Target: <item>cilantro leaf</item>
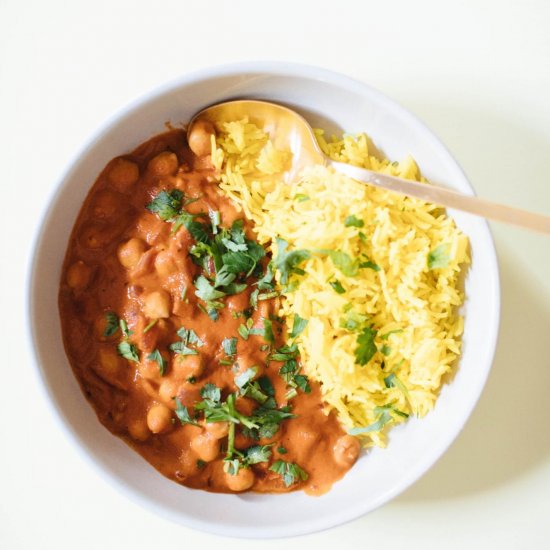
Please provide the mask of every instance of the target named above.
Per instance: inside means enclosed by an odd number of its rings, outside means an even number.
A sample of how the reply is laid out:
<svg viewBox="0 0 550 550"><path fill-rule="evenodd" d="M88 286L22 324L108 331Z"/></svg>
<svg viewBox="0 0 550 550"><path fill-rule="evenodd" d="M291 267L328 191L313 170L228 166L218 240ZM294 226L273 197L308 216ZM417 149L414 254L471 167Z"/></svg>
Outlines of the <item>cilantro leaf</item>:
<svg viewBox="0 0 550 550"><path fill-rule="evenodd" d="M221 400L221 390L216 385L211 383L207 383L200 391L200 394L203 399L207 399L217 403Z"/></svg>
<svg viewBox="0 0 550 550"><path fill-rule="evenodd" d="M165 191L162 191L145 207L150 211L157 214L164 222L172 219L179 213L182 204L183 194L180 190L175 189L169 192Z"/></svg>
<svg viewBox="0 0 550 550"><path fill-rule="evenodd" d="M384 378L384 383L387 388L394 387L398 388L402 392L409 403L411 405L410 395L407 388L403 382L394 374L396 373L392 373Z"/></svg>
<svg viewBox="0 0 550 550"><path fill-rule="evenodd" d="M278 252L274 264L281 274L281 282L283 285L288 283L289 279L292 274L304 275L304 270L298 267L300 265L311 257L311 253L307 250L295 250L287 252L288 242L280 238L276 238Z"/></svg>
<svg viewBox="0 0 550 550"><path fill-rule="evenodd" d="M380 431L385 425L392 421L391 413L387 410L382 410L376 421L369 425L364 427L358 427L348 430L349 435L357 435L374 432Z"/></svg>
<svg viewBox="0 0 550 550"><path fill-rule="evenodd" d="M225 296L225 292L220 291L214 288L214 286L204 276L200 275L195 281L194 284L197 290L196 289L195 295L199 298L206 302L213 301Z"/></svg>
<svg viewBox="0 0 550 550"><path fill-rule="evenodd" d="M118 331L119 327L119 319L117 314L111 311L105 312L105 328L103 334L104 337L110 337L114 335Z"/></svg>
<svg viewBox="0 0 550 550"><path fill-rule="evenodd" d="M304 481L308 479L308 475L299 465L281 460L277 460L270 466L269 470L273 471L281 476L286 487L288 487L299 481Z"/></svg>
<svg viewBox="0 0 550 550"><path fill-rule="evenodd" d="M265 341L271 343L275 341L272 325L272 321L268 319L264 319L263 322L263 331L262 335Z"/></svg>
<svg viewBox="0 0 550 550"><path fill-rule="evenodd" d="M238 252L247 251L248 247L246 243L235 243L229 239L227 238L222 238L221 240L225 247L229 250L234 252Z"/></svg>
<svg viewBox="0 0 550 550"><path fill-rule="evenodd" d="M353 311L348 311L347 316L340 320L340 327L352 331L359 330L369 319L367 315L357 313Z"/></svg>
<svg viewBox="0 0 550 550"><path fill-rule="evenodd" d="M133 331L129 331L127 323L124 319L120 319L119 321L119 325L122 333L125 338L129 338L133 333Z"/></svg>
<svg viewBox="0 0 550 550"><path fill-rule="evenodd" d="M377 272L381 269L378 265L370 260L366 260L366 261L359 262L359 268L364 268L371 269Z"/></svg>
<svg viewBox="0 0 550 550"><path fill-rule="evenodd" d="M329 284L333 289L336 293L341 294L345 293L346 291L342 285L338 280L332 280L334 281L330 281Z"/></svg>
<svg viewBox="0 0 550 550"><path fill-rule="evenodd" d="M294 315L293 323L293 327L290 336L291 338L295 338L302 333L305 329L309 321L306 319L302 318L297 314Z"/></svg>
<svg viewBox="0 0 550 550"><path fill-rule="evenodd" d="M292 198L298 202L304 202L310 200L310 198L308 195L300 193L298 193Z"/></svg>
<svg viewBox="0 0 550 550"><path fill-rule="evenodd" d="M237 350L237 339L236 337L233 337L229 338L225 338L222 342L222 347L227 356L231 356L236 354Z"/></svg>
<svg viewBox="0 0 550 550"><path fill-rule="evenodd" d="M119 343L117 349L119 354L127 360L135 362L139 362L138 350L136 346L126 341L124 341Z"/></svg>
<svg viewBox="0 0 550 550"><path fill-rule="evenodd" d="M451 259L450 254L451 243L445 243L438 246L434 249L430 251L427 257L427 265L430 270L435 269L443 268L447 267Z"/></svg>
<svg viewBox="0 0 550 550"><path fill-rule="evenodd" d="M243 450L244 462L249 465L256 464L264 462L268 462L272 454L271 449L271 445L256 445Z"/></svg>
<svg viewBox="0 0 550 550"><path fill-rule="evenodd" d="M254 366L247 369L242 373L235 377L234 381L236 386L241 390L250 382L254 379L258 372L258 367Z"/></svg>
<svg viewBox="0 0 550 550"><path fill-rule="evenodd" d="M380 349L380 352L386 357L390 355L392 350L391 347L384 343Z"/></svg>
<svg viewBox="0 0 550 550"><path fill-rule="evenodd" d="M189 424L199 426L199 424L191 418L187 407L183 406L180 400L176 397L174 398L176 406L175 412L182 425Z"/></svg>
<svg viewBox="0 0 550 550"><path fill-rule="evenodd" d="M362 366L368 363L376 353L377 349L374 341L377 331L370 327L365 327L357 338L357 347L355 351L355 355L357 363Z"/></svg>
<svg viewBox="0 0 550 550"><path fill-rule="evenodd" d="M328 255L331 259L335 267L339 269L343 274L349 277L353 277L357 275L359 270L359 263L357 259L353 260L347 253L338 250L322 249L315 249L316 253Z"/></svg>
<svg viewBox="0 0 550 550"><path fill-rule="evenodd" d="M344 225L347 227L355 227L360 228L364 227L364 221L358 218L354 215L351 215L346 217L344 221Z"/></svg>
<svg viewBox="0 0 550 550"><path fill-rule="evenodd" d="M210 209L209 213L209 217L211 221L212 227L212 232L214 235L218 233L218 226L220 225L221 221L221 216L219 211L211 211Z"/></svg>
<svg viewBox="0 0 550 550"><path fill-rule="evenodd" d="M166 371L167 363L165 359L162 356L159 350L155 349L154 351L147 356L147 359L151 361L155 361L158 365L159 369L159 372L161 376L165 376L164 375Z"/></svg>

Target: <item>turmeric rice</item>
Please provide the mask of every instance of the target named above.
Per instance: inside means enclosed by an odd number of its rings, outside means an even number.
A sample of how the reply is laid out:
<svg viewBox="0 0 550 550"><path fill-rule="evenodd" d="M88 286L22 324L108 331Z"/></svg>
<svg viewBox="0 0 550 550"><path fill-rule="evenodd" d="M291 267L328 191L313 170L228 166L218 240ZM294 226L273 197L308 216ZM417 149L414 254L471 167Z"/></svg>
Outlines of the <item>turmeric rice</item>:
<svg viewBox="0 0 550 550"><path fill-rule="evenodd" d="M463 320L457 311L464 299L459 283L461 272L469 262L468 239L440 207L361 183L323 166L309 166L290 184L283 183L283 174L291 162L291 153L274 147L267 134L246 119L218 125L216 138L212 137L212 159L219 173L219 186L254 222L258 240L272 252L275 265L286 266L287 271L274 270L282 298L280 315L286 317L289 333L296 319L306 326L297 341L304 369L308 375L320 383L328 412L334 409L343 425L352 433L359 436L365 446L385 446L389 426L404 421L409 415L423 416L433 408L445 374L449 372L460 354ZM424 182L413 158L409 156L398 163L381 158L370 152L366 134L327 138L322 130L316 130L316 137L324 153L334 159L383 173Z"/></svg>

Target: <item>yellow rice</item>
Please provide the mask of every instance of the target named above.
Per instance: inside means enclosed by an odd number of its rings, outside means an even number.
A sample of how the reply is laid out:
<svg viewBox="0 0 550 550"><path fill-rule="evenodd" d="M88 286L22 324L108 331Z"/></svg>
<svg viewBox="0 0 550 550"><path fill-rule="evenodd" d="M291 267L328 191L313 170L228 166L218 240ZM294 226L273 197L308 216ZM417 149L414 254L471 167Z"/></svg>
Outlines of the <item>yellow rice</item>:
<svg viewBox="0 0 550 550"><path fill-rule="evenodd" d="M277 151L262 130L244 119L219 126L212 152L213 161L219 171L219 186L254 221L258 240L277 255L276 237L289 242L288 249L326 249L343 251L353 258L367 258L379 267L379 272L365 267L354 277L344 276L327 255L315 254L301 266L307 274L291 276L291 280L300 282L293 292L280 286L283 297L280 314L286 316L290 328L295 314L309 321L298 342L304 369L310 377L320 382L327 410L335 409L341 422L348 428L370 426L380 418L380 406L391 403L393 408L409 415L423 416L433 408L444 374L450 371L460 351L463 319L455 312L464 299L458 284L461 269L468 261L468 241L442 209L422 201L394 194L359 182L321 166L308 167L292 185L282 183L282 173L289 165L291 154L287 151ZM327 140L319 129L316 133L321 149L332 158L388 174L421 181L419 169L411 156L398 163L378 158L369 151L367 136L363 134ZM378 330L375 343L379 351L364 367L356 363L357 332L341 327L341 319L359 315ZM428 267L427 255L442 244L447 248L449 264L433 270ZM385 428L361 435L366 446L385 444ZM344 222L351 214L364 221L364 227L346 227ZM337 279L346 291L339 295L328 283ZM392 372L402 384L389 386L385 380ZM404 421L404 416L392 413L392 424Z"/></svg>

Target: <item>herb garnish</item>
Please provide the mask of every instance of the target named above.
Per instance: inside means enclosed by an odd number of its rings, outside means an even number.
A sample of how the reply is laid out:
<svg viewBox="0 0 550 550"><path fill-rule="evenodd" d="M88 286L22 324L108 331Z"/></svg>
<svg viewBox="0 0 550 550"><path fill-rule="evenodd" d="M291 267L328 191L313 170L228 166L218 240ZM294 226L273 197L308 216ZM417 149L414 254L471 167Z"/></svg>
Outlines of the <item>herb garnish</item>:
<svg viewBox="0 0 550 550"><path fill-rule="evenodd" d="M195 349L188 346L193 345L196 347L201 347L205 344L192 329L186 329L185 327L181 327L177 332L178 336L182 339L180 342L170 344L169 349L177 354L184 355L198 355L198 351Z"/></svg>
<svg viewBox="0 0 550 550"><path fill-rule="evenodd" d="M360 228L364 227L364 221L358 218L354 215L350 215L345 218L344 222L344 226L347 227L355 227Z"/></svg>
<svg viewBox="0 0 550 550"><path fill-rule="evenodd" d="M443 268L447 267L451 259L450 254L451 243L445 243L438 246L434 249L430 251L427 257L427 265L430 270L434 269Z"/></svg>
<svg viewBox="0 0 550 550"><path fill-rule="evenodd" d="M333 289L336 293L341 294L345 293L346 291L342 285L339 280L334 279L336 280L330 281L329 280L329 284Z"/></svg>
<svg viewBox="0 0 550 550"><path fill-rule="evenodd" d="M154 361L158 364L160 376L164 376L167 366L167 362L162 356L159 350L155 349L154 351L147 356L147 360Z"/></svg>
<svg viewBox="0 0 550 550"><path fill-rule="evenodd" d="M119 354L127 360L135 362L139 362L139 358L138 351L137 347L133 344L132 344L125 340L119 343L117 349Z"/></svg>
<svg viewBox="0 0 550 550"><path fill-rule="evenodd" d="M371 327L364 327L357 338L357 347L355 351L355 355L357 363L362 366L368 363L375 354L377 350L374 340L377 333L377 331Z"/></svg>
<svg viewBox="0 0 550 550"><path fill-rule="evenodd" d="M269 360L278 361L282 361L283 363L279 370L279 374L285 381L289 389L286 395L286 399L291 399L297 395L297 388L306 393L310 393L311 389L307 375L301 374L301 367L297 360L299 353L297 345L295 343L289 346L287 345L283 346L270 355Z"/></svg>
<svg viewBox="0 0 550 550"><path fill-rule="evenodd" d="M277 460L270 466L269 470L279 474L281 476L286 487L288 487L299 481L304 481L308 479L308 475L299 465L281 460Z"/></svg>
<svg viewBox="0 0 550 550"><path fill-rule="evenodd" d="M104 337L110 337L114 335L118 331L119 327L119 320L118 316L115 312L109 311L105 313L105 328L103 334Z"/></svg>
<svg viewBox="0 0 550 550"><path fill-rule="evenodd" d="M288 246L288 242L280 238L276 238L278 254L275 260L274 259L275 266L281 274L281 283L284 285L288 283L289 279L292 274L304 275L305 271L298 266L300 265L311 257L311 253L307 250L297 250L287 251Z"/></svg>
<svg viewBox="0 0 550 550"><path fill-rule="evenodd" d="M295 338L302 333L305 329L309 321L306 319L302 318L296 313L293 320L293 327L290 336L291 338Z"/></svg>
<svg viewBox="0 0 550 550"><path fill-rule="evenodd" d="M395 408L393 404L389 403L388 404L374 408L373 412L377 416L377 420L368 426L353 428L347 431L351 435L357 435L379 431L383 429L383 427L394 419L392 413L396 414L405 418L407 418L409 415Z"/></svg>
<svg viewBox="0 0 550 550"><path fill-rule="evenodd" d="M182 425L189 424L199 426L197 422L191 418L188 410L186 406L183 406L179 398L176 397L174 398L176 406L175 412Z"/></svg>

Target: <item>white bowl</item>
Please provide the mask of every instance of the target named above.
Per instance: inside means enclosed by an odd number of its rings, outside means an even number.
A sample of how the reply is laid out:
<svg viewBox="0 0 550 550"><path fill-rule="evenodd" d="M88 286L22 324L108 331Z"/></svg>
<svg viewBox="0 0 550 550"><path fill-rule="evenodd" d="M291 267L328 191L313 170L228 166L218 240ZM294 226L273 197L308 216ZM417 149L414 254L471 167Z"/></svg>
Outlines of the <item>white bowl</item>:
<svg viewBox="0 0 550 550"><path fill-rule="evenodd" d="M464 349L453 382L443 388L433 412L421 420L413 419L393 430L386 450L376 449L361 457L348 474L325 495L313 498L299 492L282 495L222 495L187 489L161 476L154 468L99 423L91 406L85 400L65 356L59 320L55 316L61 267L71 229L82 203L95 178L110 159L128 151L165 128L165 122L186 122L195 112L210 104L238 97L273 100L294 106L315 124L349 132L366 131L389 159L400 159L410 152L427 178L470 195L474 193L463 172L439 140L411 114L368 86L337 74L309 66L277 63L247 63L207 69L186 76L145 96L111 119L80 153L62 179L47 208L36 241L35 257L30 271L29 296L30 331L40 377L63 429L101 475L139 504L186 526L222 535L263 538L297 535L321 530L361 516L395 497L425 473L458 435L475 406L490 370L496 344L499 319L499 281L496 254L486 221L454 210L450 212L463 232L470 238L473 261L466 280Z"/></svg>

